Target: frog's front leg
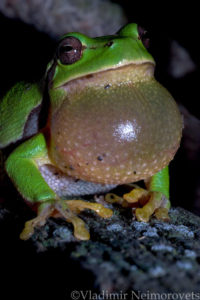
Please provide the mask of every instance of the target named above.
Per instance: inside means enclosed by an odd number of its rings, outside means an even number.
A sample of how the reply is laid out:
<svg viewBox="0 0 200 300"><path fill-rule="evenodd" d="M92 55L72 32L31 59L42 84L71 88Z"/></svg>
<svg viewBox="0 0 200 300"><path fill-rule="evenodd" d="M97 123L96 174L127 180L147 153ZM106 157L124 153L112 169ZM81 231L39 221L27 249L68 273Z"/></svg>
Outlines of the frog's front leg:
<svg viewBox="0 0 200 300"><path fill-rule="evenodd" d="M160 171L147 180L145 182L147 189L144 189L137 186L129 193L123 195L123 199L113 194L106 194L106 198L110 203L111 195L112 197L112 202L117 202L123 205L130 204L130 205L135 204L139 206L135 211L136 220L141 221L148 222L151 216L155 213L156 218L162 220L169 220L168 212L170 207L169 194L169 172L168 167L166 167Z"/></svg>
<svg viewBox="0 0 200 300"><path fill-rule="evenodd" d="M52 164L48 157L48 151L46 141L44 135L41 133L27 141L18 147L8 158L6 162L6 170L9 176L14 183L21 195L28 201L33 204L38 204L38 214L36 218L26 222L25 227L20 236L20 238L25 240L29 238L34 232L35 227L44 225L48 217L58 215L65 218L67 221L72 223L74 227L74 233L75 237L81 240L87 240L90 236L88 231L85 226L85 223L75 214L86 208L94 210L101 216L105 218L112 216L112 211L109 209L104 207L100 204L96 203L92 203L80 200L72 200L68 202L61 199L58 196L50 187L40 173L39 166L45 164Z"/></svg>

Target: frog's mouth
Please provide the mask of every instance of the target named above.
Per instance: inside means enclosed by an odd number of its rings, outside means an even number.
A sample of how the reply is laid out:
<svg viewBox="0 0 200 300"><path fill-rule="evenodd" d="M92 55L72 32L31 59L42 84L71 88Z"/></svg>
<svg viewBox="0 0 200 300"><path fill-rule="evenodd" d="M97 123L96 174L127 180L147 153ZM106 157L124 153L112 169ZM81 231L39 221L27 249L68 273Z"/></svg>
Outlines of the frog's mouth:
<svg viewBox="0 0 200 300"><path fill-rule="evenodd" d="M124 66L119 66L105 70L99 71L95 73L89 74L73 79L66 83L62 84L59 88L64 88L68 92L73 90L74 88L83 89L87 86L87 87L98 86L103 86L107 89L109 86L130 83L130 82L134 83L138 81L145 81L149 79L154 76L154 72L155 66L153 62L144 62L139 64L132 63Z"/></svg>

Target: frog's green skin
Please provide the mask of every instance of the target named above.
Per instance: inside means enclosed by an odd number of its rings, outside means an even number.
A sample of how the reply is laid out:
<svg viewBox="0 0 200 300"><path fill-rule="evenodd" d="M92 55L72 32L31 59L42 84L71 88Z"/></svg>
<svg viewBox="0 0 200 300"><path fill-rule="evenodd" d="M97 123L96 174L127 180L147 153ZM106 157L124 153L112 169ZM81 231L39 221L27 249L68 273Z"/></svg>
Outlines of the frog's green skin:
<svg viewBox="0 0 200 300"><path fill-rule="evenodd" d="M138 220L147 221L154 212L158 218L165 219L170 205L169 198L169 184L168 165L179 147L182 129L182 120L176 104L169 92L156 81L154 77L155 62L144 46L136 24L129 24L120 30L117 35L94 38L90 38L80 33L69 33L62 38L57 54L48 66L44 81L48 90L50 104L47 124L42 130L38 131L38 113L43 102L47 101L43 96L42 84L28 85L24 83L17 84L9 91L0 104L0 143L1 149L15 142L31 136L11 153L6 162L6 171L20 193L27 201L33 204L38 204L38 216L33 220L27 222L21 238L26 239L34 232L34 226L43 225L47 217L58 213L68 221L73 223L76 237L80 239L89 239L89 234L85 227L83 221L75 215L85 208L91 208L104 218L112 216L112 211L100 204L86 202L79 200L61 200L63 190L67 196L95 193L108 190L117 185L129 183L144 179L147 186L147 191L139 188L135 189L119 201L127 204L138 201L145 196L150 197L148 202L141 208L136 208L136 216ZM74 61L64 61L66 52L72 50L73 45L77 47L74 53L78 55ZM69 45L69 40L75 44Z"/></svg>

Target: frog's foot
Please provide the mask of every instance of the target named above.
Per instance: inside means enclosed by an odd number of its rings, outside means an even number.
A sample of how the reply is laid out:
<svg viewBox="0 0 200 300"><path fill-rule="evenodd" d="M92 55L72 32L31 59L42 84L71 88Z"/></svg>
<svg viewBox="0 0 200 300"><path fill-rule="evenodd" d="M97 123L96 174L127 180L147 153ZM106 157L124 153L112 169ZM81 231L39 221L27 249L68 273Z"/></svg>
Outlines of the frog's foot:
<svg viewBox="0 0 200 300"><path fill-rule="evenodd" d="M89 233L85 226L85 222L76 215L85 209L90 209L95 211L99 215L104 218L108 218L112 216L112 210L104 207L103 205L96 203L92 203L81 200L62 200L58 199L54 204L44 204L40 208L39 213L37 217L31 220L26 222L24 229L20 235L21 240L26 240L30 238L34 232L35 227L39 227L44 225L49 217L53 216L60 216L64 218L68 222L72 223L74 227L74 235L77 239L82 240L87 240L91 237Z"/></svg>
<svg viewBox="0 0 200 300"><path fill-rule="evenodd" d="M151 216L154 214L156 218L160 220L167 221L170 219L168 214L170 206L170 202L164 194L160 192L156 191L149 191L141 188L137 188L133 190L129 193L122 196L129 203L137 203L140 207L136 208L135 213L136 219L139 221L148 222Z"/></svg>
<svg viewBox="0 0 200 300"><path fill-rule="evenodd" d="M138 203L139 199L142 201L143 197L148 195L148 191L139 187L138 185L134 184L126 184L126 186L128 186L132 188L134 188L131 192L123 195L123 197L121 197L113 193L107 193L105 196L105 200L110 203L117 203L123 206L123 207L127 207L134 203Z"/></svg>
<svg viewBox="0 0 200 300"><path fill-rule="evenodd" d="M154 214L157 219L167 221L170 219L168 214L170 206L170 202L166 197L165 195L160 192L146 190L137 186L137 187L130 192L126 194L123 195L123 197L120 197L115 194L110 193L105 196L105 200L111 203L117 203L125 207L129 206L130 207L137 207L135 210L135 215L137 220L139 221L148 222L151 216Z"/></svg>

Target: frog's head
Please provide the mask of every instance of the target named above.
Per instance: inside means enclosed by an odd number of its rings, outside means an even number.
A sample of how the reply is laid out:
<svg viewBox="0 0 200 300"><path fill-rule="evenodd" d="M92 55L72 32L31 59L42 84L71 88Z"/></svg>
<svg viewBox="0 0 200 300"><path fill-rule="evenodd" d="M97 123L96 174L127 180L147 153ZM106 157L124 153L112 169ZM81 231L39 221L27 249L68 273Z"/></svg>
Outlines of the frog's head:
<svg viewBox="0 0 200 300"><path fill-rule="evenodd" d="M138 64L148 63L155 64L154 60L148 52L146 48L148 40L145 37L145 31L136 24L132 23L125 26L115 35L92 38L79 33L68 33L62 37L58 45L54 61L48 66L48 70L51 70L50 74L51 74L50 78L53 88L57 88L70 81L84 76L107 70L114 69L132 64Z"/></svg>
<svg viewBox="0 0 200 300"><path fill-rule="evenodd" d="M103 183L119 184L136 181L150 177L168 164L178 147L180 139L182 125L180 115L171 96L154 78L153 74L155 62L146 49L146 40L143 30L135 24L129 24L120 30L117 35L94 38L90 38L78 33L70 33L64 36L59 44L54 62L48 73L51 87L49 93L51 105L49 121L51 144L49 153L53 162L65 173L71 176L88 181Z"/></svg>

